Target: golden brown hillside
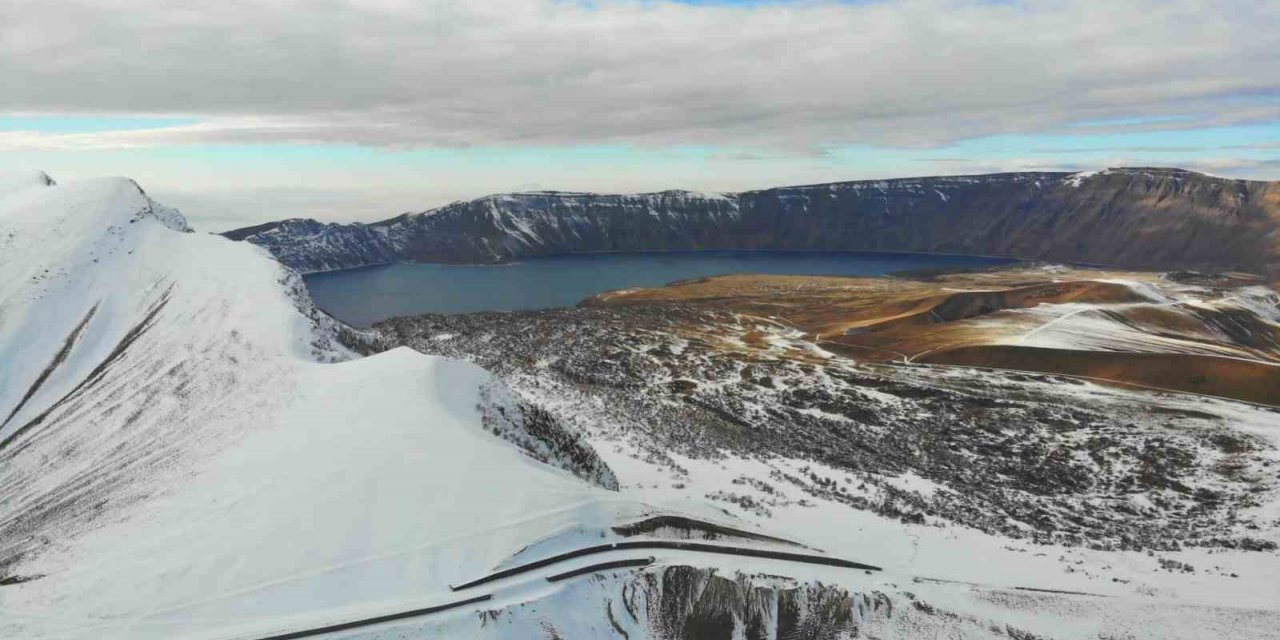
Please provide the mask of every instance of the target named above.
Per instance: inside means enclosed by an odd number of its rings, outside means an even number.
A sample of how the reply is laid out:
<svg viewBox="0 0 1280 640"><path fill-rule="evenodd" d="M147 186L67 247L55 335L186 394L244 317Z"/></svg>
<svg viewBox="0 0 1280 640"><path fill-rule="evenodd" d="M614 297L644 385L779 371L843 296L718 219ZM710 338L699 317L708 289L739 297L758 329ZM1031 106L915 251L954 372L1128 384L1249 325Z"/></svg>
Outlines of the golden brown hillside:
<svg viewBox="0 0 1280 640"><path fill-rule="evenodd" d="M680 282L665 287L605 293L586 302L593 305L685 305L722 310L794 328L825 349L867 362L977 366L1064 374L1156 388L1207 394L1280 406L1280 310L1275 285L1245 274L1209 276L1191 273L1165 274L1093 270L1024 268L923 278L864 278L734 275ZM747 348L769 348L768 344L754 344L749 334L742 340Z"/></svg>

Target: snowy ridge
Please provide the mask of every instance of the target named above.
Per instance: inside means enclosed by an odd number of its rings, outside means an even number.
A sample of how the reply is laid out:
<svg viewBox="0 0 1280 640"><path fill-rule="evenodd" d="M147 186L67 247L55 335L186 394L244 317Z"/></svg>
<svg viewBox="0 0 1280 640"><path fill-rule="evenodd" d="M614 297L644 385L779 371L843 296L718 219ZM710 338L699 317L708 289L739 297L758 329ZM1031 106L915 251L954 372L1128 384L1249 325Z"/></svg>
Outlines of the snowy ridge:
<svg viewBox="0 0 1280 640"><path fill-rule="evenodd" d="M482 430L483 388L494 384L490 375L472 365L400 349L354 362L335 339L340 326L313 310L298 277L251 245L187 231L180 214L153 202L130 180L114 179L61 185L29 180L0 197L0 357L5 366L0 393L0 571L0 635L7 637L230 637L230 624L248 631L390 600L430 597L448 581L484 571L526 540L567 522L612 522L615 508L635 516L612 495L535 461Z"/></svg>
<svg viewBox="0 0 1280 640"><path fill-rule="evenodd" d="M400 348L359 359L344 346L365 339L313 308L300 277L253 245L191 232L179 213L154 202L130 179L111 179L58 185L38 177L15 181L0 200L0 394L0 638L263 638L395 613L468 602L439 616L410 616L403 624L429 638L452 623L460 636L477 635L491 608L534 606L567 625L608 625L602 605L567 604L563 584L546 578L592 569L592 562L637 566L636 554L609 550L456 594L451 587L486 574L529 549L570 551L627 539L613 527L645 518L659 510L616 493L617 479L592 448L474 364ZM662 548L663 561L625 578L630 598L662 600L660 588L644 596L633 591L676 565L775 566L780 562ZM546 621L516 617L501 627L518 638L546 630ZM659 620L634 618L628 627L647 634ZM370 637L399 637L399 628L375 628ZM689 568L685 580L711 573Z"/></svg>

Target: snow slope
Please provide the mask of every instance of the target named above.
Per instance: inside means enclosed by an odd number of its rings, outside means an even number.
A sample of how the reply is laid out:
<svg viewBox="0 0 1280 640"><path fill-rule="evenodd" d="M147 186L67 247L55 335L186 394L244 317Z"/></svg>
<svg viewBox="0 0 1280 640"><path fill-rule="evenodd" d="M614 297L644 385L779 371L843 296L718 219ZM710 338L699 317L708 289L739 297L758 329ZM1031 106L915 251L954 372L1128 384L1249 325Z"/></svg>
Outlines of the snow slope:
<svg viewBox="0 0 1280 640"><path fill-rule="evenodd" d="M488 374L473 365L401 349L355 361L334 340L339 328L312 309L297 278L256 246L187 231L181 216L152 202L132 180L112 179L54 186L42 180L7 181L0 203L0 403L0 542L0 629L3 638L221 638L258 634L408 601L418 606L448 597L447 583L482 574L530 540L633 516L639 507L529 457L482 429L485 387L494 383Z"/></svg>

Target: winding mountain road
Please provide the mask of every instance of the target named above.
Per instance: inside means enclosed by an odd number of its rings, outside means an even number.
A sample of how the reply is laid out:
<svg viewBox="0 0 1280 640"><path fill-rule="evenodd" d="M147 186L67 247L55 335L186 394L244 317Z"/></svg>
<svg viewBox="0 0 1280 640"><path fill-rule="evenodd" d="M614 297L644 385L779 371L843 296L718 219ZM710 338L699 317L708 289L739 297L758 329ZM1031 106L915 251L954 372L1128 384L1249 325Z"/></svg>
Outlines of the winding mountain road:
<svg viewBox="0 0 1280 640"><path fill-rule="evenodd" d="M593 554L639 549L661 549L742 556L873 571L880 571L881 567L820 555L768 550L748 547L726 546L695 542L660 540L644 540L613 543L588 547L560 554L496 572L460 585L452 586L451 590L456 592L498 580L530 572L544 567Z"/></svg>
<svg viewBox="0 0 1280 640"><path fill-rule="evenodd" d="M827 556L747 547L719 545L699 542L660 540L637 540L598 545L559 554L492 573L460 585L449 587L454 592L470 590L478 586L505 579L539 572L543 569L590 555L635 550L668 550L682 552L717 554L828 566L867 571L881 571L880 567ZM495 595L491 592L448 603L306 629L290 631L266 636L256 636L251 640L297 640L405 619L435 614L493 600ZM602 562L544 576L548 582L558 582L580 576L609 570L649 566L656 561L654 556Z"/></svg>

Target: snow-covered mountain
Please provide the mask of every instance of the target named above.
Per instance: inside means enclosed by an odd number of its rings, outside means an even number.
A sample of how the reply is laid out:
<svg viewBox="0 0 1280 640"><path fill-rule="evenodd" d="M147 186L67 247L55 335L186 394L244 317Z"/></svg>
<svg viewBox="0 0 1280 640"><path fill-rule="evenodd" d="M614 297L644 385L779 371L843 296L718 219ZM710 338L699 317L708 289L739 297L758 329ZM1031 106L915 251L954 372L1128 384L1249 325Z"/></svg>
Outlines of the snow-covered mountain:
<svg viewBox="0 0 1280 640"><path fill-rule="evenodd" d="M346 329L314 310L298 277L256 246L191 232L179 213L155 203L130 179L112 179L57 185L41 173L0 181L0 572L0 636L10 638L251 638L479 598L494 612L545 601L568 606L567 596L544 576L620 557L610 552L550 567L527 581L455 592L449 587L544 554L637 537L610 528L652 515L656 510L608 490L613 476L597 459L475 365L401 349L358 360L340 342ZM707 580L704 570L677 580L666 567L651 574L618 573L600 586L612 592L626 587L632 602L662 602L662 581ZM600 604L560 612L564 624L607 625ZM516 638L553 623L541 619L499 624ZM660 618L633 614L622 623L638 637ZM463 628L490 620L465 607ZM755 616L777 626L776 608ZM644 574L657 585L635 592ZM838 592L813 586L813 598Z"/></svg>
<svg viewBox="0 0 1280 640"><path fill-rule="evenodd" d="M226 236L264 246L285 263L305 273L404 261L482 263L577 252L734 249L789 250L884 250L994 255L1036 260L1105 264L1141 268L1229 269L1280 274L1280 183L1223 179L1176 169L1132 168L1080 174L1041 172L849 182L710 195L680 191L627 195L544 192L495 195L369 224L327 224L305 219L291 219L228 232Z"/></svg>

